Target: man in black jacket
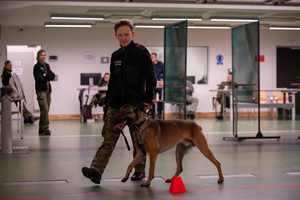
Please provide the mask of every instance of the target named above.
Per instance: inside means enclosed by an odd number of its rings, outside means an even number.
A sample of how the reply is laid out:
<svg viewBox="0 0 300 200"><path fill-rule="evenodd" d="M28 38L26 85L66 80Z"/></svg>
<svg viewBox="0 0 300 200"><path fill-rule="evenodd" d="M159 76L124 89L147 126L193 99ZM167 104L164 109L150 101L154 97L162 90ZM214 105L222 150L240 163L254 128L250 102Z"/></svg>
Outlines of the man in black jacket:
<svg viewBox="0 0 300 200"><path fill-rule="evenodd" d="M152 109L152 102L153 94L156 84L156 80L152 61L148 50L142 45L133 42L132 38L134 37L133 25L131 21L127 19L121 19L115 25L115 36L119 42L121 47L113 53L111 57L110 72L111 76L109 82L103 110L108 106L107 116L102 131L102 136L104 137L104 141L96 153L90 167L83 167L82 172L85 177L90 179L93 183L100 184L101 177L114 149L120 134L120 129L113 130L113 128L116 124L112 121L117 115L121 107L126 104L132 102L143 102L144 106L144 109ZM135 172L131 179L132 180L142 180L145 176L145 158L135 167ZM134 148L134 157L136 153L135 146ZM133 129L129 131L132 133Z"/></svg>

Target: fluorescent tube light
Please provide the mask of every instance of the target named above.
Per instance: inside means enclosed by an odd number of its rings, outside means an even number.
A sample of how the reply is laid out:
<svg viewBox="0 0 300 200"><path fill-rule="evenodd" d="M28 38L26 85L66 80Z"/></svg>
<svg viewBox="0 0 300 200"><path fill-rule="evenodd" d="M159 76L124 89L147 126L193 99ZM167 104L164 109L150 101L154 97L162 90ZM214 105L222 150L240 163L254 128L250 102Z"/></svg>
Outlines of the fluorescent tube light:
<svg viewBox="0 0 300 200"><path fill-rule="evenodd" d="M270 30L300 30L300 27L269 27Z"/></svg>
<svg viewBox="0 0 300 200"><path fill-rule="evenodd" d="M92 27L92 24L90 23L45 23L45 27Z"/></svg>
<svg viewBox="0 0 300 200"><path fill-rule="evenodd" d="M204 25L200 26L189 26L186 28L195 29L230 29L230 26L219 26L215 25L217 26L209 25ZM162 25L156 25L152 24L154 25L146 24L138 24L133 26L135 26L135 28L163 28L166 26Z"/></svg>
<svg viewBox="0 0 300 200"><path fill-rule="evenodd" d="M230 26L188 26L188 28L195 29L230 29Z"/></svg>
<svg viewBox="0 0 300 200"><path fill-rule="evenodd" d="M258 18L227 18L223 17L225 18L217 17L212 17L211 16L210 21L223 21L238 22L257 22L258 20Z"/></svg>
<svg viewBox="0 0 300 200"><path fill-rule="evenodd" d="M135 28L164 28L164 26L160 25L135 25Z"/></svg>
<svg viewBox="0 0 300 200"><path fill-rule="evenodd" d="M193 21L202 21L202 18L200 17L171 17L155 16L150 17L153 19L151 20L166 20L171 21L169 20L176 21L180 21L184 20Z"/></svg>
<svg viewBox="0 0 300 200"><path fill-rule="evenodd" d="M59 14L52 14L50 15L51 19L56 19L73 20L94 20L92 21L99 20L103 20L104 18L104 16L96 15L75 15Z"/></svg>

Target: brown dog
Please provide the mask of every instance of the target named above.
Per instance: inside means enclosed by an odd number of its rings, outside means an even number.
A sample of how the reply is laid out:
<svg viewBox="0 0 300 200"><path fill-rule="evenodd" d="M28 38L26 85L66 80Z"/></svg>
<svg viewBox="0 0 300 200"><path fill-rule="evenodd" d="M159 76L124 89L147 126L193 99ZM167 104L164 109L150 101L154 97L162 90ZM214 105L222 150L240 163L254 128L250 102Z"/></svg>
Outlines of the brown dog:
<svg viewBox="0 0 300 200"><path fill-rule="evenodd" d="M172 178L166 180L166 182L170 182L173 178L178 176L183 171L182 162L183 157L188 150L193 146L197 146L200 151L215 165L218 171L219 175L218 183L222 183L224 180L220 162L218 162L209 148L207 141L202 131L202 128L192 121L180 120L167 120L151 119L142 111L131 105L127 104L120 108L119 114L114 120L117 124L114 128L122 129L127 125L136 130L133 133L133 138L134 144L137 150L137 153L135 157L128 167L125 176L121 181L125 183L128 179L131 171L146 155L148 153L150 160L149 176L146 182L140 186L149 186L154 177L155 165L158 153L161 153L171 148L176 145L176 155L177 169Z"/></svg>

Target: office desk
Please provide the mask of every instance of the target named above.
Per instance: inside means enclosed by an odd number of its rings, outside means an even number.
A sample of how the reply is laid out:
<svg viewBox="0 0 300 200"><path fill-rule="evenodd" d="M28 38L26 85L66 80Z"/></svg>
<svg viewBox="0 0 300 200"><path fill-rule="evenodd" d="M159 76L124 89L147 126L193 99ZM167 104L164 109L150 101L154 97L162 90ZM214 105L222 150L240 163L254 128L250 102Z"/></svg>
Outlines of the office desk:
<svg viewBox="0 0 300 200"><path fill-rule="evenodd" d="M283 89L280 88L276 89L263 89L259 91L263 91L270 92L276 91L279 91L283 93L283 103L266 103L260 104L260 107L263 108L291 108L292 110L292 114L291 112L292 118L292 120L295 120L296 116L296 96L297 92L300 92L300 89L291 88L287 89ZM233 121L233 103L232 90L230 89L221 89L217 90L211 90L209 91L213 92L230 93L230 102L232 102L230 108L230 120ZM251 108L258 107L258 104L250 103L239 103L237 104L238 108ZM286 93L291 93L292 95L292 103L286 103ZM224 94L223 96L223 108L227 107L226 106L226 99ZM226 111L227 110L223 109L223 116L226 116ZM223 117L223 119L224 121L226 117Z"/></svg>
<svg viewBox="0 0 300 200"><path fill-rule="evenodd" d="M292 86L299 86L300 89L300 83L291 83Z"/></svg>

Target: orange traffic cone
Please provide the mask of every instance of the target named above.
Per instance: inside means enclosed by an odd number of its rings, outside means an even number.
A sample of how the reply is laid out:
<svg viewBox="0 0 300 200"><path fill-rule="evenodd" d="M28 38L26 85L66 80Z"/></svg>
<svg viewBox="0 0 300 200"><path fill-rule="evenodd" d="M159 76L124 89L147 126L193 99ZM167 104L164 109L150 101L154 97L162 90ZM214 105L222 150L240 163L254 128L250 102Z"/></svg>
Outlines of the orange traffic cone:
<svg viewBox="0 0 300 200"><path fill-rule="evenodd" d="M170 189L169 187L169 192L173 194L176 193L186 192L186 189L181 178L182 177L174 177L171 182Z"/></svg>

